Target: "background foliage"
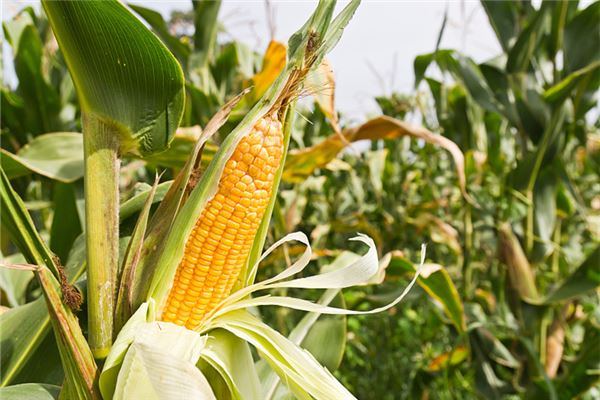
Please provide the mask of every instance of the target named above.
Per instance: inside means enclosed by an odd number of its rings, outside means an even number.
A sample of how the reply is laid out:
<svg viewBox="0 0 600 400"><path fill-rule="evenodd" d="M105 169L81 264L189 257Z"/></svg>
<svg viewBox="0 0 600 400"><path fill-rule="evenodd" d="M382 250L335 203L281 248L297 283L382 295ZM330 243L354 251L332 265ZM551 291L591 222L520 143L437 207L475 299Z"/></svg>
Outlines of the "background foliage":
<svg viewBox="0 0 600 400"><path fill-rule="evenodd" d="M600 82L600 2L581 8L576 1L543 2L538 8L527 2L482 2L504 52L480 65L456 50L437 48L414 59L415 91L376 99L386 119L375 119L361 127L341 125L332 103L333 76L323 72L308 90L315 102L304 101L293 132L290 151L268 241L298 229L310 235L322 266L353 254L339 250L353 247L346 240L358 231L372 236L388 269L383 286L346 291L335 301L355 309L370 309L393 299L413 274L420 244L428 242L427 271L404 304L378 316L321 319L323 334L305 339L305 347L333 336L332 353L318 356L359 399L440 398L598 398L600 327L599 293L600 277L600 126L597 93ZM73 85L45 17L28 8L2 26L13 51L18 87L2 86L2 168L34 217L37 228L74 282L81 273L83 258L83 167L80 113ZM191 14L177 13L167 22L155 11L137 6L133 7L181 62L186 80L187 101L182 125L170 149L143 161L128 155L121 172L121 236L129 236L141 205L136 196L151 185L155 171L166 171L161 178L166 183L185 162L200 129L227 99L253 84L248 103L239 105L221 132L228 132L279 71L286 49L273 41L263 55L255 53L242 43L216 41L223 28L217 21L218 8L211 2L195 3ZM29 381L58 386L63 381L57 350L48 328L23 320L32 333L27 340L2 342L3 385ZM0 269L3 327L37 303L41 293L30 273ZM465 157L462 166L448 149L392 127L394 120L411 121L454 142ZM286 335L302 316L282 309L267 310L263 317ZM2 221L2 255L13 262L24 262L6 222ZM298 250L291 246L276 254L260 273L266 275L284 267ZM34 355L28 360L14 360L19 346L30 346ZM205 164L220 142L218 137L202 153ZM369 140L363 147L348 143L359 138ZM10 329L3 329L2 340L15 336ZM460 190L463 172L468 195Z"/></svg>

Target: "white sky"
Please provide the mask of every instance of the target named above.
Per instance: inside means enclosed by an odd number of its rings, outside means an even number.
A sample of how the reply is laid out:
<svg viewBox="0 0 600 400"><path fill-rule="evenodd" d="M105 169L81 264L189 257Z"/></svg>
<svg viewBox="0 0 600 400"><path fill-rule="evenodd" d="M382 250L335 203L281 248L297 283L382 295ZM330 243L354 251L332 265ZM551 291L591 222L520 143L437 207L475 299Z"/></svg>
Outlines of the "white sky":
<svg viewBox="0 0 600 400"><path fill-rule="evenodd" d="M500 48L479 1L456 0L442 1L391 1L363 0L339 43L329 56L336 78L336 99L338 109L351 119L362 119L367 114L378 113L378 108L373 98L379 95L388 95L394 91L411 91L414 82L413 61L416 55L433 51L446 7L449 18L441 47L458 49L480 62L499 53ZM262 52L266 47L271 37L265 1L226 1L222 5L219 17L232 37L245 43ZM286 42L289 36L303 24L315 7L316 1L275 1L271 2L275 25L275 39ZM191 8L191 2L178 0L174 1L138 1L133 3L156 9L168 18L171 10ZM39 10L38 1L22 0L2 0L2 20L6 20L24 6L33 5ZM14 82L10 50L5 42L3 46L4 76L6 82ZM347 2L339 1L338 10Z"/></svg>

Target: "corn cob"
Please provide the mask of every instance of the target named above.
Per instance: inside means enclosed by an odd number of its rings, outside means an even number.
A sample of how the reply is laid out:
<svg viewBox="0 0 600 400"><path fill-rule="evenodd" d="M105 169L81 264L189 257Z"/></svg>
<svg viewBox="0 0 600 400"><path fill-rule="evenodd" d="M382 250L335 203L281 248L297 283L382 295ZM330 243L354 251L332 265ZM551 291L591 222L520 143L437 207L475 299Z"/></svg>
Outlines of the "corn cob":
<svg viewBox="0 0 600 400"><path fill-rule="evenodd" d="M245 265L257 231L269 201L275 173L281 162L283 151L282 125L275 116L266 116L258 121L250 133L243 137L226 163L218 184L217 192L212 199L208 201L186 242L184 255L179 265L162 314L162 320L175 323L190 329L196 328L210 311L229 294Z"/></svg>

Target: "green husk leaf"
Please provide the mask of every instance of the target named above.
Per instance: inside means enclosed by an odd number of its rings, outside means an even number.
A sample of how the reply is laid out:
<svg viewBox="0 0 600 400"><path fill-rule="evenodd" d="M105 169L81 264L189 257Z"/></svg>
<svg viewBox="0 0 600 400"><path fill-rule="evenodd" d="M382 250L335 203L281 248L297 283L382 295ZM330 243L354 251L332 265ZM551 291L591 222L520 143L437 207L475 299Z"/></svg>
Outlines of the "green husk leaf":
<svg viewBox="0 0 600 400"><path fill-rule="evenodd" d="M197 399L216 400L208 382L195 365L205 344L206 338L185 328L169 323L154 323L142 324L124 358L117 380L113 400L145 399L162 400Z"/></svg>
<svg viewBox="0 0 600 400"><path fill-rule="evenodd" d="M128 349L134 339L136 334L147 321L149 304L144 302L129 319L121 330L112 346L111 350L106 359L99 379L99 388L104 399L109 399L113 398L114 393L119 372Z"/></svg>
<svg viewBox="0 0 600 400"><path fill-rule="evenodd" d="M168 244L167 235L172 231L174 222L183 202L188 198L189 192L197 186L192 178L193 174L199 174L200 155L208 139L218 131L226 121L231 111L249 90L248 88L226 103L211 119L203 131L195 145L194 149L184 167L170 185L168 190L156 211L153 215L147 227L147 232L141 252L138 269L139 273L133 283L132 305L133 309L141 305L148 295L151 282L147 277L152 276L160 261L164 246ZM176 239L180 232L168 237Z"/></svg>
<svg viewBox="0 0 600 400"><path fill-rule="evenodd" d="M140 254L143 246L146 229L150 211L159 181L159 176L156 176L155 181L139 216L128 244L123 260L120 277L120 282L117 299L115 314L115 328L117 333L133 313L133 294L135 282L139 282L143 278L138 268Z"/></svg>
<svg viewBox="0 0 600 400"><path fill-rule="evenodd" d="M215 399L210 386L196 366L208 338L185 328L174 324L153 321L153 301L142 305L124 326L117 338L107 358L99 379L100 390L105 400L116 399L123 400L137 398L164 400L174 400L192 398Z"/></svg>
<svg viewBox="0 0 600 400"><path fill-rule="evenodd" d="M244 310L236 310L219 321L219 326L253 345L257 350L260 356L267 361L272 368L299 399L308 399L313 398L317 400L340 399L356 399L353 395L338 382L329 371L320 365L310 353L304 350Z"/></svg>
<svg viewBox="0 0 600 400"><path fill-rule="evenodd" d="M263 400L260 384L251 353L247 343L239 338L224 330L216 329L211 331L208 337L206 346L202 351L201 358L213 367L221 376L225 382L233 399L240 400Z"/></svg>
<svg viewBox="0 0 600 400"><path fill-rule="evenodd" d="M520 243L514 234L510 225L506 223L498 229L499 237L499 246L502 259L508 269L509 276L511 283L521 298L526 301L535 303L539 298L535 280L534 271L526 257Z"/></svg>
<svg viewBox="0 0 600 400"><path fill-rule="evenodd" d="M155 299L160 310L172 283L177 266L183 255L186 241L181 238L187 238L196 222L206 203L215 193L225 164L241 139L249 132L259 119L272 109L281 100L280 96L285 89L289 79L303 79L302 75L298 78L299 71L308 71L315 59L312 52L317 51L318 45L322 43L325 33L330 22L335 2L331 1L321 1L309 20L290 40L288 65L257 104L246 114L244 118L225 139L204 173L199 183L193 190L174 220L171 232L178 232L168 236L157 262L160 267L153 276L149 292L149 298ZM262 242L265 238L258 235L253 247L262 247ZM270 218L270 213L265 213L266 220ZM274 196L275 190L270 195ZM275 188L279 182L275 182Z"/></svg>

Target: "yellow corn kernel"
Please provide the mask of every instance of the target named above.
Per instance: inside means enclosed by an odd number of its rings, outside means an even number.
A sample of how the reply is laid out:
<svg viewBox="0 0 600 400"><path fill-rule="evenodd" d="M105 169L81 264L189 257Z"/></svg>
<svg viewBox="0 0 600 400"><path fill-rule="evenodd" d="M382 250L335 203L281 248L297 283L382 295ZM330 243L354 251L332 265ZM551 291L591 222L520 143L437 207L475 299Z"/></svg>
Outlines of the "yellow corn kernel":
<svg viewBox="0 0 600 400"><path fill-rule="evenodd" d="M242 138L226 164L219 182L216 195L208 201L186 243L185 254L177 269L173 284L162 312L162 320L186 326L190 330L200 325L207 314L230 293L248 257L252 244L268 203L274 179L274 173L281 163L283 149L283 136L281 123L270 115L258 121L250 133Z"/></svg>

